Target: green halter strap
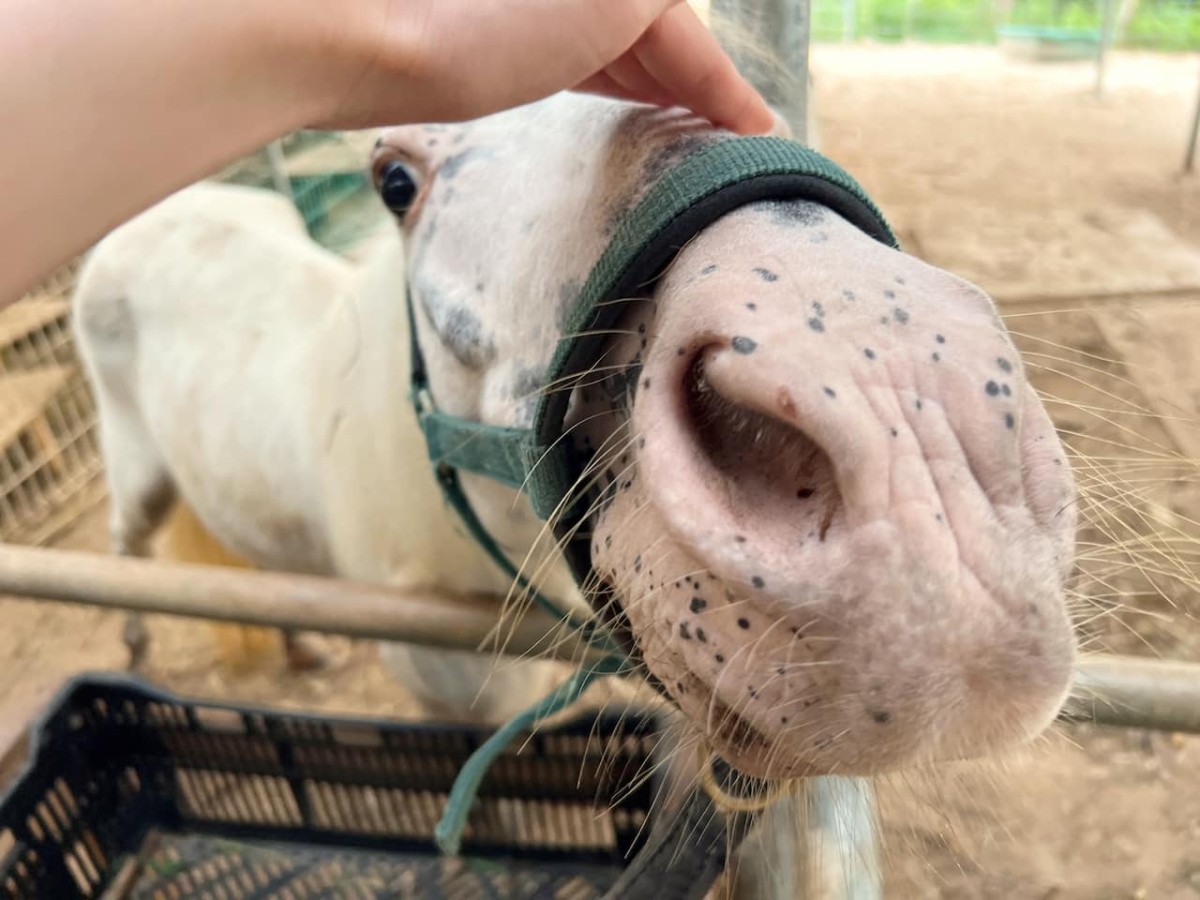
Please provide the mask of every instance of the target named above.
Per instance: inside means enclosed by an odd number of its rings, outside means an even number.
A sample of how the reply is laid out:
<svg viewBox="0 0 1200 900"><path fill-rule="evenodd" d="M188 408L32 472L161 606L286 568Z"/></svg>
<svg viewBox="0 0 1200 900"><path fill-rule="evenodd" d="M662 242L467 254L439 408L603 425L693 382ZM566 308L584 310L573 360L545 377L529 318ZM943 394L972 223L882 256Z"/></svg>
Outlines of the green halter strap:
<svg viewBox="0 0 1200 900"><path fill-rule="evenodd" d="M426 441L428 455L448 504L454 508L475 541L544 610L568 622L585 642L605 652L603 660L585 665L555 692L505 725L472 756L457 778L434 838L445 853L457 853L473 797L490 763L517 734L575 701L595 677L631 671L631 663L617 639L594 620L581 620L529 585L475 512L462 487L459 472L480 475L525 493L539 518L554 519L555 531L578 583L583 584L590 571L590 541L578 526L592 496L572 493L589 460L563 436L570 390L549 391L540 398L530 430L487 425L440 412L432 394L417 334L415 306L410 287L407 299L411 341L411 398ZM778 138L727 138L693 153L659 179L622 221L582 288L546 375L546 384L569 385L600 357L605 334L615 326L628 299L646 296L668 263L690 239L722 216L742 206L761 200L806 200L825 206L888 247L898 245L885 219L854 179L827 158L794 142Z"/></svg>
<svg viewBox="0 0 1200 900"><path fill-rule="evenodd" d="M659 179L621 222L580 292L546 375L546 384L566 385L598 359L606 333L614 327L628 298L648 295L653 283L676 253L695 235L731 210L761 200L807 200L825 206L879 241L894 247L898 244L885 219L855 180L829 159L795 142L769 137L743 138L729 137L693 153ZM589 497L571 493L588 462L563 435L570 390L555 390L540 397L531 429L487 425L439 412L431 392L416 329L414 304L410 289L408 301L412 347L411 396L443 493L477 543L545 610L570 622L586 640L617 649L610 639L599 634L595 623L579 621L529 586L476 515L460 484L459 472L475 473L525 493L540 519L555 519L555 530L579 583L590 570L590 543L576 527Z"/></svg>

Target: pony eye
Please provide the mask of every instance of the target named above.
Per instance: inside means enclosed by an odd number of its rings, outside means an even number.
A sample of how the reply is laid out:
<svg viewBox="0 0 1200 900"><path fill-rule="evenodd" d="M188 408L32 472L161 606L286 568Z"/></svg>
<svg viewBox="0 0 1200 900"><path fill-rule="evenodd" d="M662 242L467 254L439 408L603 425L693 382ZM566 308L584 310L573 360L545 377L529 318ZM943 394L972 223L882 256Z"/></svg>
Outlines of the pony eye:
<svg viewBox="0 0 1200 900"><path fill-rule="evenodd" d="M409 167L398 161L393 161L386 164L380 169L378 177L378 191L385 206L393 213L403 215L409 210L418 192L418 187Z"/></svg>

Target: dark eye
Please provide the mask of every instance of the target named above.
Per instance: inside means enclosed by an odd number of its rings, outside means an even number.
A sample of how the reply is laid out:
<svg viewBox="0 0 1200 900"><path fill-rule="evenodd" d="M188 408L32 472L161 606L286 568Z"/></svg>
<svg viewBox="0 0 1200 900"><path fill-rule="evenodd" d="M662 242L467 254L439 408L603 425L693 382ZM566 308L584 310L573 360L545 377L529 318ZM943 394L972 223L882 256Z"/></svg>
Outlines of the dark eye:
<svg viewBox="0 0 1200 900"><path fill-rule="evenodd" d="M384 165L380 170L378 178L378 191L383 202L391 212L401 215L406 213L411 206L418 192L418 188L411 171L404 163L393 161Z"/></svg>

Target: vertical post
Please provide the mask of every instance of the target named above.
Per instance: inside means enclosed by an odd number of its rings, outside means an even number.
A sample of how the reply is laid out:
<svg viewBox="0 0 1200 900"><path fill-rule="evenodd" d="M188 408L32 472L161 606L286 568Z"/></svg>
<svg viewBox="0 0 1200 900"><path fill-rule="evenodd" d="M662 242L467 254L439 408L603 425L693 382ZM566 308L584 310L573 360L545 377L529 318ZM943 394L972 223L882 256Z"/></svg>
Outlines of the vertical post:
<svg viewBox="0 0 1200 900"><path fill-rule="evenodd" d="M913 23L915 12L916 0L905 0L903 12L901 40L904 42L910 41L913 31Z"/></svg>
<svg viewBox="0 0 1200 900"><path fill-rule="evenodd" d="M812 897L824 900L881 900L882 890L875 797L871 783L866 779L832 777L812 779L808 784L807 823L803 837L806 873ZM781 72L735 46L728 48L740 70L788 122L797 140L807 142L808 102L808 58L811 21L810 0L757 0L757 8L750 8L754 0L711 0L714 14L743 28L749 38L774 53L785 71ZM854 0L843 0L843 36L846 28L846 9L853 11Z"/></svg>
<svg viewBox="0 0 1200 900"><path fill-rule="evenodd" d="M802 896L818 900L881 900L883 895L876 804L873 786L869 779L834 776L813 778L807 783L806 890Z"/></svg>
<svg viewBox="0 0 1200 900"><path fill-rule="evenodd" d="M286 162L281 140L277 140L268 144L266 148L267 159L275 189L280 193L294 201L294 197L290 180L286 171Z"/></svg>
<svg viewBox="0 0 1200 900"><path fill-rule="evenodd" d="M795 137L803 143L807 138L807 119L808 59L810 28L810 0L760 0L756 6L734 0L712 0L713 11L721 18L741 27L753 42L774 54L778 65L771 65L737 45L727 48L740 70L789 124Z"/></svg>
<svg viewBox="0 0 1200 900"><path fill-rule="evenodd" d="M1184 173L1191 173L1195 171L1195 166L1198 137L1200 134L1200 91L1198 91L1196 107L1192 122L1188 146L1185 156L1184 169Z"/></svg>
<svg viewBox="0 0 1200 900"><path fill-rule="evenodd" d="M1123 40L1134 17L1137 13L1140 0L1120 0L1116 18L1114 33L1114 42L1119 43Z"/></svg>
<svg viewBox="0 0 1200 900"><path fill-rule="evenodd" d="M850 43L854 41L856 36L856 4L855 0L842 0L842 38L844 43Z"/></svg>
<svg viewBox="0 0 1200 900"><path fill-rule="evenodd" d="M1097 54L1097 70L1095 92L1097 97L1103 96L1106 68L1113 35L1115 11L1115 0L1102 0L1103 6L1103 12L1102 29Z"/></svg>

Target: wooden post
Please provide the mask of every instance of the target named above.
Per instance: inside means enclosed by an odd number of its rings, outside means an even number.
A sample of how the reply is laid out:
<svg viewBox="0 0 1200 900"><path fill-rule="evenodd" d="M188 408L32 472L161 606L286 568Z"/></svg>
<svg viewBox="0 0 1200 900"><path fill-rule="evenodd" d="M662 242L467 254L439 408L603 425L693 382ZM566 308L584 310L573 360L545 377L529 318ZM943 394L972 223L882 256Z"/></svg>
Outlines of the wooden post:
<svg viewBox="0 0 1200 900"><path fill-rule="evenodd" d="M844 43L850 43L854 41L856 36L856 4L855 0L842 0L841 8L842 10L842 38Z"/></svg>
<svg viewBox="0 0 1200 900"><path fill-rule="evenodd" d="M807 142L808 59L810 28L810 0L761 0L757 9L739 0L713 0L712 9L718 16L741 27L752 40L774 54L783 72L736 46L728 48L739 69L789 124L796 140Z"/></svg>

